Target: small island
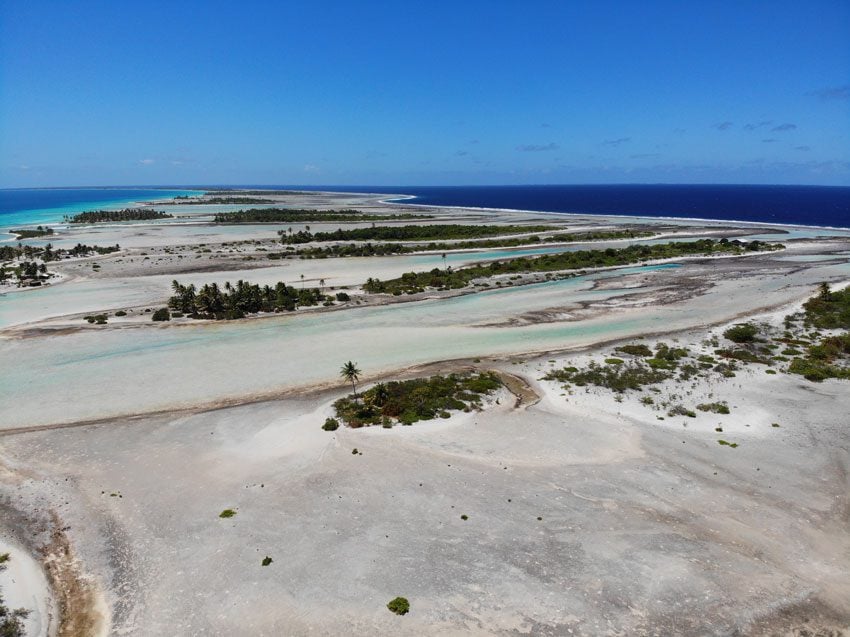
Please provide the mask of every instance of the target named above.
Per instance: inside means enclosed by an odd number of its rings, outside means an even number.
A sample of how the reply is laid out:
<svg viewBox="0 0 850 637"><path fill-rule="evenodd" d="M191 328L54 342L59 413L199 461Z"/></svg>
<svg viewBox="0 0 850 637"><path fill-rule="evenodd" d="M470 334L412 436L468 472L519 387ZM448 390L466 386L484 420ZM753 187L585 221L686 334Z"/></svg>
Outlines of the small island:
<svg viewBox="0 0 850 637"><path fill-rule="evenodd" d="M119 210L102 210L88 211L69 216L69 215L64 216L65 222L73 224L92 223L115 222L157 220L173 218L171 214L147 208L139 207L135 208L127 208Z"/></svg>

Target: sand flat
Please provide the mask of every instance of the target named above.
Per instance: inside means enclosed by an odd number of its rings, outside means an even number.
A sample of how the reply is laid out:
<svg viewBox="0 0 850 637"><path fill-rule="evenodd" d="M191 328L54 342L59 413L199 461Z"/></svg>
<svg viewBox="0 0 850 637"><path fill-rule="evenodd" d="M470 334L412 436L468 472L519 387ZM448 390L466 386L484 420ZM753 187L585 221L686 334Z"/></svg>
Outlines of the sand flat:
<svg viewBox="0 0 850 637"><path fill-rule="evenodd" d="M717 444L717 414L663 419L634 396L621 400L599 389L568 393L557 383L540 379L550 368L609 356L609 341L673 339L697 351L704 340L743 316L778 322L823 282L848 283L848 239L839 233L778 234L788 247L783 252L618 268L569 279L513 286L465 295L443 294L235 321L151 323L142 313L98 328L79 320L81 312L163 303L172 277L197 283L241 279L259 282L326 278L326 285L359 285L367 278L444 265L440 254L239 264L246 253L230 253L228 231L198 222L177 241L178 223L164 229L106 228L100 238L132 238L126 253L83 262L61 264L69 276L53 287L0 297L0 364L17 372L0 376L0 492L4 513L24 522L4 533L27 535L27 546L67 546L69 575L91 634L344 634L405 635L790 634L850 628L847 500L849 391L846 382L811 383L799 377L748 368L732 379L663 388L663 397L686 392L689 401L725 399L734 409L723 420L723 435L740 444L736 449ZM456 369L495 369L521 378L540 399L519 405L505 389L488 401L484 410L408 427L320 430L334 400L348 392L337 371L350 358L364 370L363 382ZM361 207L389 211L376 197L311 193L291 200L293 207ZM437 214L498 223L549 223L555 215L453 210ZM758 233L749 225L675 222L682 235ZM178 246L194 259L200 241L209 245L206 269L175 276ZM564 216L554 222L571 228L634 226L637 221ZM411 599L411 613L398 618L384 607L397 594ZM484 250L452 254L454 267L494 257ZM240 240L267 241L266 228L250 227ZM238 513L228 520L217 517L227 507Z"/></svg>

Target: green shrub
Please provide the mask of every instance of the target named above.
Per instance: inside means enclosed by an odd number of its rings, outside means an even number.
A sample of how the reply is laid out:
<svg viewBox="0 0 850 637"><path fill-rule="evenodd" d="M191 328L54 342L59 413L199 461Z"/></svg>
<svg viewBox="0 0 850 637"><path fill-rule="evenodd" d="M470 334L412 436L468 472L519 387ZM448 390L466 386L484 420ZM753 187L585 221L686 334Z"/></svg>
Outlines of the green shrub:
<svg viewBox="0 0 850 637"><path fill-rule="evenodd" d="M697 409L701 411L722 414L729 414L730 412L728 405L724 402L715 402L711 403L705 403L697 405Z"/></svg>
<svg viewBox="0 0 850 637"><path fill-rule="evenodd" d="M262 560L261 564L262 566L266 566L270 565L273 561L272 557L267 556Z"/></svg>
<svg viewBox="0 0 850 637"><path fill-rule="evenodd" d="M322 427L323 430L328 431L336 431L339 427L339 423L337 419L328 417Z"/></svg>
<svg viewBox="0 0 850 637"><path fill-rule="evenodd" d="M127 312L123 310L120 310L115 312L115 316L118 317L122 317L127 315Z"/></svg>
<svg viewBox="0 0 850 637"><path fill-rule="evenodd" d="M724 337L736 343L749 343L755 341L758 334L758 328L754 325L750 323L741 323L735 325L724 332Z"/></svg>
<svg viewBox="0 0 850 637"><path fill-rule="evenodd" d="M668 412L668 416L686 416L692 418L696 418L696 413L688 409L681 405L674 405Z"/></svg>
<svg viewBox="0 0 850 637"><path fill-rule="evenodd" d="M219 515L220 518L231 518L235 516L237 512L233 509L224 509Z"/></svg>
<svg viewBox="0 0 850 637"><path fill-rule="evenodd" d="M402 597L396 597L387 604L387 608L392 612L398 615L404 615L408 613L410 608L409 602L406 598Z"/></svg>
<svg viewBox="0 0 850 637"><path fill-rule="evenodd" d="M626 345L615 347L615 351L634 356L645 357L652 357L652 350L645 344L628 344Z"/></svg>
<svg viewBox="0 0 850 637"><path fill-rule="evenodd" d="M171 316L169 310L166 308L161 308L152 313L152 321L171 321Z"/></svg>

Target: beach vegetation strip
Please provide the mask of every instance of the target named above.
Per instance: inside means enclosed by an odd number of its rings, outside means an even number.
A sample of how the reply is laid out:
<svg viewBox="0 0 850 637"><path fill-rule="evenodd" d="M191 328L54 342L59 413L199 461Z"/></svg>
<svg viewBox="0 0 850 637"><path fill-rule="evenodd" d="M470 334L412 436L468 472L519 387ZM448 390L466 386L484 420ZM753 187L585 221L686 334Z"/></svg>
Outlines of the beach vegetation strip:
<svg viewBox="0 0 850 637"><path fill-rule="evenodd" d="M421 420L450 417L452 411L468 412L481 408L483 397L490 395L503 385L498 375L492 372L438 375L425 378L379 383L358 395L354 393L333 403L337 418L351 428L379 425L390 426L397 423L408 425ZM331 430L326 421L325 428Z"/></svg>
<svg viewBox="0 0 850 637"><path fill-rule="evenodd" d="M383 281L371 277L362 288L366 291L374 293L411 294L422 292L427 288L438 289L457 289L464 288L476 279L484 279L507 274L550 272L621 266L647 261L694 256L735 255L780 249L785 246L758 241L747 242L705 239L688 242L672 242L650 245L632 245L618 249L613 248L575 251L496 261L455 270L450 268L440 269L435 268L425 272L408 272L397 278Z"/></svg>
<svg viewBox="0 0 850 637"><path fill-rule="evenodd" d="M571 233L560 233L547 236L541 235L468 241L432 242L427 244L407 245L395 242L385 243L341 243L324 246L303 247L296 251L291 245L287 248L291 252L271 253L266 256L271 259L294 257L303 259L366 256L381 256L422 252L433 252L453 250L470 250L496 248L503 248L539 245L545 243L575 243L599 241L638 239L654 236L652 232L628 231L606 231Z"/></svg>
<svg viewBox="0 0 850 637"><path fill-rule="evenodd" d="M486 238L505 235L537 233L557 230L556 226L544 225L483 225L461 224L432 224L426 225L377 226L363 228L341 229L330 232L320 232L312 233L307 230L281 236L281 241L286 244L300 244L314 242L343 241L368 241L372 240L391 241L434 241L458 239Z"/></svg>
<svg viewBox="0 0 850 637"><path fill-rule="evenodd" d="M254 209L225 212L216 214L213 219L215 223L223 224L268 223L338 222L351 222L426 219L432 218L432 215L426 215L407 213L370 214L354 209L328 210L323 211L306 209L272 208ZM225 203L240 203L238 202L221 202Z"/></svg>

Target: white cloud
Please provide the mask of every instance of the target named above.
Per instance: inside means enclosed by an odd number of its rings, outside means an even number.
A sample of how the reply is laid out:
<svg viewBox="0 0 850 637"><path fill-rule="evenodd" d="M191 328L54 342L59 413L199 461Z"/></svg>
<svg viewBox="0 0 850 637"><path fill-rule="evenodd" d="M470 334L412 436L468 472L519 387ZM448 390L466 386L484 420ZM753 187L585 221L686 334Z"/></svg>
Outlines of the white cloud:
<svg viewBox="0 0 850 637"><path fill-rule="evenodd" d="M319 171L319 167L313 164L305 164L304 169L305 172L315 172Z"/></svg>
<svg viewBox="0 0 850 637"><path fill-rule="evenodd" d="M139 163L143 165L150 165L155 163L155 159L142 159L138 161L140 162Z"/></svg>

